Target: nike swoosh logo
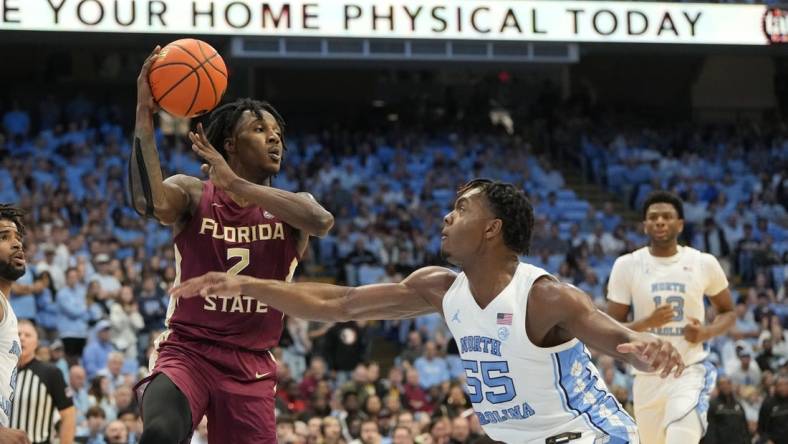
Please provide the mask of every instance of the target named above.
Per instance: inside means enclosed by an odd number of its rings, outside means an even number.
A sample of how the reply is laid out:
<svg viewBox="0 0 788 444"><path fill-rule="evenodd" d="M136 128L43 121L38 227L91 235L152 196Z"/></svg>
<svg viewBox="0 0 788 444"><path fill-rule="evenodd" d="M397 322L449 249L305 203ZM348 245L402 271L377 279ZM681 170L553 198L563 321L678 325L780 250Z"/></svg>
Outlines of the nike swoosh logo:
<svg viewBox="0 0 788 444"><path fill-rule="evenodd" d="M217 207L223 207L225 206L220 204L214 203L212 203L212 206Z"/></svg>
<svg viewBox="0 0 788 444"><path fill-rule="evenodd" d="M256 379L261 379L265 377L271 373L269 372L268 372L261 374L256 372L255 375Z"/></svg>

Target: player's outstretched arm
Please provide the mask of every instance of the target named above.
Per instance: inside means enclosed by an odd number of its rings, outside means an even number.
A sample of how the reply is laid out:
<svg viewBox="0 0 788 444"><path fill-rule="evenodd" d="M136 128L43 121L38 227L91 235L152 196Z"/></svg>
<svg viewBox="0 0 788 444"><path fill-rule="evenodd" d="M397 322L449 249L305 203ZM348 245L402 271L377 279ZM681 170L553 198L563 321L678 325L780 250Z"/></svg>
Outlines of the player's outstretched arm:
<svg viewBox="0 0 788 444"><path fill-rule="evenodd" d="M177 222L189 210L190 196L187 190L191 187L202 187L199 179L183 175L176 175L164 181L154 135L153 114L158 109L151 92L148 77L150 67L161 49L157 45L144 63L137 80L138 93L134 139L129 164L129 190L132 206L138 214L145 216L153 216L161 222L168 225Z"/></svg>
<svg viewBox="0 0 788 444"><path fill-rule="evenodd" d="M271 211L288 224L311 236L323 237L333 227L334 221L333 215L319 204L311 194L303 192L295 193L251 182L240 177L233 172L222 155L212 146L204 132L202 125L198 124L196 131L189 133L193 149L206 163L202 168L204 173L208 174L215 185L259 206Z"/></svg>
<svg viewBox="0 0 788 444"><path fill-rule="evenodd" d="M674 369L677 377L685 369L681 356L672 344L648 333L636 332L625 327L595 307L589 296L574 286L557 282L550 279L541 279L534 284L529 299L529 312L532 316L528 318L528 322L534 322L542 336L555 327L582 341L589 346L614 357L623 360L644 371L661 371L661 375L666 378ZM529 328L529 335L533 329Z"/></svg>
<svg viewBox="0 0 788 444"><path fill-rule="evenodd" d="M441 267L424 267L414 272L400 283L378 284L356 287L347 287L318 283L290 283L274 280L266 280L240 275L231 276L225 273L215 272L188 280L173 288L170 293L176 297L188 297L212 295L231 297L242 295L252 297L286 314L305 319L337 322L351 320L383 320L404 319L441 311L441 299L456 277L455 272Z"/></svg>

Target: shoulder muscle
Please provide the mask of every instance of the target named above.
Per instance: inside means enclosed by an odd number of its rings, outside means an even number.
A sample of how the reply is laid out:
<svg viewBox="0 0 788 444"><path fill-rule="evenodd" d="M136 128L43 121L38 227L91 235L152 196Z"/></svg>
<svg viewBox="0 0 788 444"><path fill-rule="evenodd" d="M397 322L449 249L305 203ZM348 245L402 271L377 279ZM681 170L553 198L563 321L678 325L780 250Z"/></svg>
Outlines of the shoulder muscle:
<svg viewBox="0 0 788 444"><path fill-rule="evenodd" d="M528 311L534 316L528 317L528 321L537 328L535 334L541 332L546 333L555 326L559 326L585 313L595 309L589 297L579 289L573 286L547 277L542 277L533 284L528 300Z"/></svg>
<svg viewBox="0 0 788 444"><path fill-rule="evenodd" d="M455 272L447 268L435 266L427 266L419 269L415 271L402 281L402 284L413 290L419 294L432 305L439 309L442 309L442 299L444 295L452 285L457 276Z"/></svg>
<svg viewBox="0 0 788 444"><path fill-rule="evenodd" d="M194 210L199 201L202 191L202 181L195 177L182 174L176 174L164 180L165 199L166 203L165 207L159 210L156 215L160 222L166 225L174 224L189 216Z"/></svg>

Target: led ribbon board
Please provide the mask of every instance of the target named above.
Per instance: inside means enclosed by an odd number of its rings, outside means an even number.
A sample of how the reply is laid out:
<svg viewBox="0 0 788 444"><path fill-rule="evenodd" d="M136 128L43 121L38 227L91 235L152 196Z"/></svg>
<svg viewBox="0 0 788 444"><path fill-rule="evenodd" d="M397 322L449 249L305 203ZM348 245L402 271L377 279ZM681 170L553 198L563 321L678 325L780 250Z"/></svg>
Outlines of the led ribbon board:
<svg viewBox="0 0 788 444"><path fill-rule="evenodd" d="M760 5L732 4L622 2L467 0L351 0L300 0L296 1L222 0L0 0L0 31L108 32L113 33L161 33L187 35L211 35L343 38L427 39L491 41L518 41L746 45L765 45L787 40L786 14L781 10Z"/></svg>

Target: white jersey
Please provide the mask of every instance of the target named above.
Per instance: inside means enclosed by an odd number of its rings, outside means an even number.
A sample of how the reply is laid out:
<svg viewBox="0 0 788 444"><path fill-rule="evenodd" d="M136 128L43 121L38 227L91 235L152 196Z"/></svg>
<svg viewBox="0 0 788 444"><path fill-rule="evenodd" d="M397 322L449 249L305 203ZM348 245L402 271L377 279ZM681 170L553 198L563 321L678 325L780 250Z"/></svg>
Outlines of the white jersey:
<svg viewBox="0 0 788 444"><path fill-rule="evenodd" d="M9 427L12 404L16 384L17 374L17 365L21 351L16 316L6 298L4 294L0 291L0 303L2 307L4 315L0 323L0 427Z"/></svg>
<svg viewBox="0 0 788 444"><path fill-rule="evenodd" d="M576 339L555 347L543 348L532 344L526 333L526 315L528 296L534 280L549 273L537 267L521 263L508 286L484 309L480 308L472 295L465 273L460 273L443 299L443 311L452 335L456 339L466 373L467 390L477 416L486 433L494 440L510 443L544 443L546 438L565 433L580 433L584 442L600 441L616 443L637 442L637 430L633 420L610 393L595 367L585 346Z"/></svg>
<svg viewBox="0 0 788 444"><path fill-rule="evenodd" d="M672 305L674 310L674 319L661 327L648 330L671 342L681 354L686 366L703 361L708 353L703 343L693 344L683 338L683 330L690 317L705 323L704 295L715 296L728 287L728 281L718 261L712 256L692 248L679 246L677 254L671 257L656 257L650 254L648 247L644 247L632 253L619 257L614 264L608 284L608 299L617 303L633 306L634 320L646 318L660 305L667 303Z"/></svg>

